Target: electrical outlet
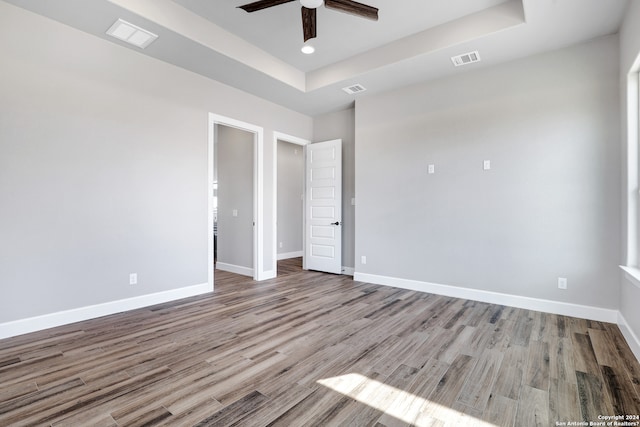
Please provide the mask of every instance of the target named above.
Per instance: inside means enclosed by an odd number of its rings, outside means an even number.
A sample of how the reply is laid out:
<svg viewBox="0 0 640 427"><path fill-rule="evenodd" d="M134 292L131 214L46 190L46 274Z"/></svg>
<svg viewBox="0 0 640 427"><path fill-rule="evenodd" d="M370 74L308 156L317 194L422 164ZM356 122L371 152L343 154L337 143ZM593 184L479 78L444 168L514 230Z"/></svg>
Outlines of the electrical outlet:
<svg viewBox="0 0 640 427"><path fill-rule="evenodd" d="M559 277L558 280L558 288L561 289L567 289L567 278Z"/></svg>
<svg viewBox="0 0 640 427"><path fill-rule="evenodd" d="M137 284L137 279L138 281L137 274L138 273L131 273L129 276L129 283L130 285L134 285Z"/></svg>
<svg viewBox="0 0 640 427"><path fill-rule="evenodd" d="M279 248L283 248L283 242L279 242Z"/></svg>
<svg viewBox="0 0 640 427"><path fill-rule="evenodd" d="M233 217L237 217L238 215L238 211L237 209L233 209L232 211L232 215Z"/></svg>
<svg viewBox="0 0 640 427"><path fill-rule="evenodd" d="M366 265L367 261L366 256L362 255L364 256L361 256L361 264Z"/></svg>

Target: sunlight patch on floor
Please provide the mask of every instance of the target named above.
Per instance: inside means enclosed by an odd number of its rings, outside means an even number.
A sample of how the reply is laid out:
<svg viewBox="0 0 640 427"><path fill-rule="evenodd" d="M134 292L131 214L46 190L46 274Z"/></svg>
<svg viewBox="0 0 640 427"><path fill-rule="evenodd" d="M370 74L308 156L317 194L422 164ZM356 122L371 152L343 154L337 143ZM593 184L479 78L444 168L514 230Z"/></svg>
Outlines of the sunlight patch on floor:
<svg viewBox="0 0 640 427"><path fill-rule="evenodd" d="M435 403L416 395L380 382L357 373L352 373L344 375L318 380L317 383L385 413L380 419L381 424L393 424L394 419L417 426L431 426L440 420L449 423L459 423L466 426L471 425L481 427L494 427L494 424L479 420L468 415L442 405ZM389 422L384 422L386 417Z"/></svg>

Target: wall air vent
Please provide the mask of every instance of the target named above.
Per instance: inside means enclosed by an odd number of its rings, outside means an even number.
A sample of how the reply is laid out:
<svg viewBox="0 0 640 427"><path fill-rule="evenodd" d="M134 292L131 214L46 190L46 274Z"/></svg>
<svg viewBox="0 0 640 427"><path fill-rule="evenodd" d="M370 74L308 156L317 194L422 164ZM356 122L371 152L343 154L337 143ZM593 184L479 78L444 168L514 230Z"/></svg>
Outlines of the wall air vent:
<svg viewBox="0 0 640 427"><path fill-rule="evenodd" d="M451 57L453 63L456 67L473 63L480 61L480 57L478 51L471 52L465 53L457 56Z"/></svg>
<svg viewBox="0 0 640 427"><path fill-rule="evenodd" d="M159 36L121 19L118 19L105 33L111 36L140 48L144 49L156 39Z"/></svg>
<svg viewBox="0 0 640 427"><path fill-rule="evenodd" d="M359 84L354 85L342 88L342 90L348 94L355 94L360 93L366 91L365 87Z"/></svg>

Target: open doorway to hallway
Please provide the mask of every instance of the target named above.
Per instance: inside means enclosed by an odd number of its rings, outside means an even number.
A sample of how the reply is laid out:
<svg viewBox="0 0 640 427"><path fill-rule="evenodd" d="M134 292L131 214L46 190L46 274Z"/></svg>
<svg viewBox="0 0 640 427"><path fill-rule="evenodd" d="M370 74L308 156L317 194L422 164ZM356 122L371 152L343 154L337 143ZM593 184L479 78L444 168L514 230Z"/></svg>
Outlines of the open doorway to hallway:
<svg viewBox="0 0 640 427"><path fill-rule="evenodd" d="M305 217L304 213L305 193L305 148L311 141L278 132L274 132L273 146L274 152L274 179L275 183L273 253L275 254L273 261L274 276L279 276L281 269L287 270L288 260L297 260L301 265L302 269L306 268L304 255L305 241Z"/></svg>
<svg viewBox="0 0 640 427"><path fill-rule="evenodd" d="M234 127L219 124L215 124L214 159L214 261L216 269L222 270L253 277L254 271L254 133Z"/></svg>
<svg viewBox="0 0 640 427"><path fill-rule="evenodd" d="M278 139L277 144L277 260L280 261L295 258L302 258L304 246L303 238L304 232L304 157L303 146ZM281 263L277 263L279 268Z"/></svg>

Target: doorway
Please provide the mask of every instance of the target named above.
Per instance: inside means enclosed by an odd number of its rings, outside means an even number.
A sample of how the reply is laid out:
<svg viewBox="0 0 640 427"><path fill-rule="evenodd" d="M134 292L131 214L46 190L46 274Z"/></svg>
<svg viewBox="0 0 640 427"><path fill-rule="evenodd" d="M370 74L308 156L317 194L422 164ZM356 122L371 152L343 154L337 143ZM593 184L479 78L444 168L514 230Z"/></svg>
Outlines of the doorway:
<svg viewBox="0 0 640 427"><path fill-rule="evenodd" d="M303 257L303 239L304 193L304 155L302 146L278 139L277 147L277 261Z"/></svg>
<svg viewBox="0 0 640 427"><path fill-rule="evenodd" d="M278 262L302 257L302 265L305 269L304 252L305 237L304 230L305 225L304 210L305 191L304 186L304 154L305 146L311 142L300 138L274 131L274 186L276 190L274 204L274 246L273 251L274 255L273 266L274 276L278 275Z"/></svg>
<svg viewBox="0 0 640 427"><path fill-rule="evenodd" d="M208 279L210 288L214 289L214 266L219 269L250 276L255 280L261 280L262 262L261 234L263 221L262 208L262 153L263 129L254 125L209 113L208 197Z"/></svg>
<svg viewBox="0 0 640 427"><path fill-rule="evenodd" d="M253 142L254 136L251 132L217 123L215 131L216 135L214 151L214 196L216 200L214 206L214 261L217 269L252 277L254 276L253 244L253 224L254 220L253 197L254 190L253 151Z"/></svg>
<svg viewBox="0 0 640 427"><path fill-rule="evenodd" d="M342 202L341 198L342 190L342 140L340 139L311 144L309 141L274 131L274 178L276 193L274 202L273 253L278 255L279 245L278 234L279 214L277 206L279 185L278 184L278 142L283 141L298 145L303 148L304 158L304 173L303 200L304 212L302 220L303 242L302 268L339 274L343 273L341 248L342 234ZM273 277L277 276L278 267L277 262L278 256L273 256ZM332 177L323 177L328 171ZM310 178L315 175L314 179Z"/></svg>

